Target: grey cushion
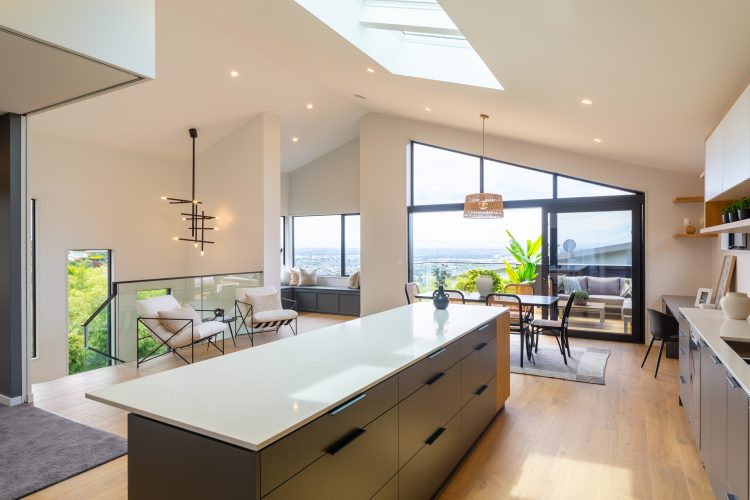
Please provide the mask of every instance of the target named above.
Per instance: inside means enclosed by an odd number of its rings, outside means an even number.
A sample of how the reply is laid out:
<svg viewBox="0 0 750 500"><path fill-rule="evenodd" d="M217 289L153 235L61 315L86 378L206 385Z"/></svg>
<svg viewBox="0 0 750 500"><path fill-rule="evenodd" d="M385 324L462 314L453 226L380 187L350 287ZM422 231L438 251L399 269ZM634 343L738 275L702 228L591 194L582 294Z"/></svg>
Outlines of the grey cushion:
<svg viewBox="0 0 750 500"><path fill-rule="evenodd" d="M603 303L608 306L619 306L623 304L624 298L618 295L596 295L590 294L588 301L598 303Z"/></svg>
<svg viewBox="0 0 750 500"><path fill-rule="evenodd" d="M582 290L584 290L588 291L588 276L581 276L577 278Z"/></svg>
<svg viewBox="0 0 750 500"><path fill-rule="evenodd" d="M590 295L601 295L620 296L620 278L618 277L607 278L591 277L587 277L587 289Z"/></svg>

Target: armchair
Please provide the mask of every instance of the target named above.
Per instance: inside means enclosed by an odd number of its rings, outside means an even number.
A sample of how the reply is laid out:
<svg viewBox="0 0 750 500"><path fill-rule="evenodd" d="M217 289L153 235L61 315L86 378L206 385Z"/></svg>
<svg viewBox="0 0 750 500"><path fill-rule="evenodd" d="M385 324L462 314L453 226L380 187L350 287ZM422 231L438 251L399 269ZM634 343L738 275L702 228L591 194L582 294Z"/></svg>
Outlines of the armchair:
<svg viewBox="0 0 750 500"><path fill-rule="evenodd" d="M251 341L251 346L254 345L254 335L257 329L275 329L276 334L282 326L289 326L295 336L297 333L297 322L298 314L296 310L296 301L279 297L280 293L273 287L256 287L254 288L238 288L235 292L235 314L240 318L240 325L237 331L237 336L243 333L242 328L246 329L244 334L249 334ZM290 304L292 308L284 309L282 303Z"/></svg>

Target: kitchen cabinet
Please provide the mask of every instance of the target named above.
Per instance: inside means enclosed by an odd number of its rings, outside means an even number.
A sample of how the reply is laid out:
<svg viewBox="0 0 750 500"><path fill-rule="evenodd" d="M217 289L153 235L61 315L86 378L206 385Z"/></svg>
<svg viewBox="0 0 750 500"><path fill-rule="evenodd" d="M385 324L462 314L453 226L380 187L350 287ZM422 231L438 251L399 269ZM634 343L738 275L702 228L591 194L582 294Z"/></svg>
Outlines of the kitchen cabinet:
<svg viewBox="0 0 750 500"><path fill-rule="evenodd" d="M726 460L726 498L733 500L748 500L749 494L748 474L750 470L749 413L748 407L750 403L750 399L733 376L727 374L726 379L727 405L727 420L726 431L727 437Z"/></svg>

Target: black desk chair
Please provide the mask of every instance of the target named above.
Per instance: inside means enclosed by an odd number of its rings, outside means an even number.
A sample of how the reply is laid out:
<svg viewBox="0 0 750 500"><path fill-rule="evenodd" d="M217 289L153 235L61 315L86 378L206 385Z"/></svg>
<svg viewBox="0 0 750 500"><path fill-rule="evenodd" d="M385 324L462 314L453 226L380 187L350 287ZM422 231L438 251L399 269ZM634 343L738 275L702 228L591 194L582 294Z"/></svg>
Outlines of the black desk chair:
<svg viewBox="0 0 750 500"><path fill-rule="evenodd" d="M661 341L655 372L655 378L657 377L665 342L679 342L679 324L675 318L659 311L649 308L648 313L649 317L650 331L652 338L642 363L641 368L644 366L654 342L657 339Z"/></svg>

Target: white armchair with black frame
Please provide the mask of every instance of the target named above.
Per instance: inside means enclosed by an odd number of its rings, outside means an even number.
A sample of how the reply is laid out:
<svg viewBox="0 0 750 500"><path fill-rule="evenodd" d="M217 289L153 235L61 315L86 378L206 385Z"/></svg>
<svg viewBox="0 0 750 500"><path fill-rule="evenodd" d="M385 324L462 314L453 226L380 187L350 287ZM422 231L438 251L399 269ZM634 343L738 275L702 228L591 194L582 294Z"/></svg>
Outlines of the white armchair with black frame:
<svg viewBox="0 0 750 500"><path fill-rule="evenodd" d="M296 310L296 301L281 297L279 292L273 287L256 287L254 288L238 288L235 292L235 314L240 321L240 325L237 329L236 335L249 334L251 341L251 345L254 345L254 335L257 330L275 329L276 334L282 326L289 326L295 336L297 333L297 322L298 314ZM289 304L289 309L284 309L282 304ZM243 327L246 332L241 332Z"/></svg>
<svg viewBox="0 0 750 500"><path fill-rule="evenodd" d="M135 308L138 315L136 331L137 344L136 353L143 339L152 338L157 345L142 357L137 355L137 366L143 363L157 358L165 354L173 353L189 364L194 362L194 355L195 345L206 340L209 349L212 345L224 355L224 333L228 325L218 321L204 321L196 311L189 305L181 306L177 300L171 295L167 295L136 301ZM190 361L178 351L190 346ZM141 324L148 332L149 336L141 336L140 329ZM222 334L222 347L218 345L216 341L218 334ZM161 350L166 347L166 351Z"/></svg>

